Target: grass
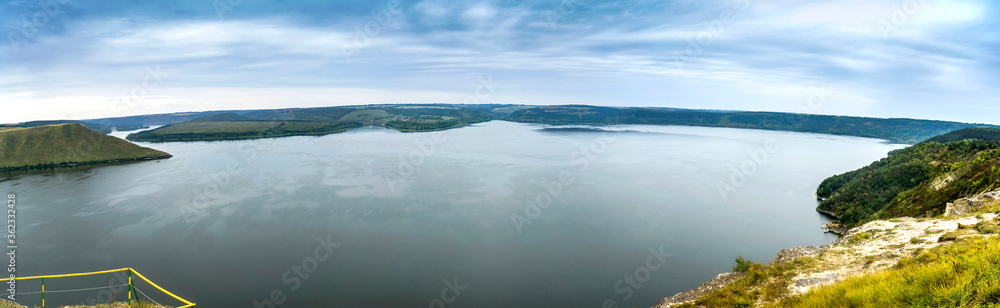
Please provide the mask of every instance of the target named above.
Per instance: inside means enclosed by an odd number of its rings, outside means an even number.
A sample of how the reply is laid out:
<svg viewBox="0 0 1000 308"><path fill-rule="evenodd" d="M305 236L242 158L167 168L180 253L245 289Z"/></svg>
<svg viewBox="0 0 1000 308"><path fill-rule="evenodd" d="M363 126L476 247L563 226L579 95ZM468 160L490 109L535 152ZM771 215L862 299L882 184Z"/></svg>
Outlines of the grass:
<svg viewBox="0 0 1000 308"><path fill-rule="evenodd" d="M943 234L939 237L938 242L955 241L961 233L956 230L957 231L948 232Z"/></svg>
<svg viewBox="0 0 1000 308"><path fill-rule="evenodd" d="M875 262L875 257L871 256L865 258L865 262L863 268L867 269L868 268Z"/></svg>
<svg viewBox="0 0 1000 308"><path fill-rule="evenodd" d="M998 233L998 229L1000 229L1000 224L997 223L997 221L988 221L984 220L979 222L973 226L975 230L982 234L994 234Z"/></svg>
<svg viewBox="0 0 1000 308"><path fill-rule="evenodd" d="M1000 220L985 220L975 224L962 226L957 230L941 234L941 240L954 242L927 250L917 249L914 257L901 258L893 268L873 274L853 277L827 286L817 287L802 295L788 296L792 279L799 273L822 271L820 264L813 258L800 258L791 262L768 265L763 265L738 257L733 270L745 275L724 288L705 294L695 301L679 307L751 307L755 306L776 307L1000 307L1000 237L970 236L977 234L990 234L1000 229ZM856 262L864 268L869 268L883 258L899 259L900 255L891 254L879 256L857 257ZM876 238L882 230L875 229L852 235L847 240L852 243L867 241ZM910 243L924 243L926 239L912 238ZM928 234L940 233L940 230L926 230Z"/></svg>
<svg viewBox="0 0 1000 308"><path fill-rule="evenodd" d="M0 131L0 170L26 169L67 165L79 165L150 158L161 158L170 157L167 153L133 144L127 141L89 129L79 123L51 125L27 128L9 129Z"/></svg>
<svg viewBox="0 0 1000 308"><path fill-rule="evenodd" d="M724 288L705 294L696 301L677 306L686 308L693 307L750 307L759 302L767 302L774 301L784 296L787 292L790 281L795 275L794 269L801 268L808 268L813 266L815 258L800 258L790 262L766 265L737 258L737 267L744 269L745 275Z"/></svg>
<svg viewBox="0 0 1000 308"><path fill-rule="evenodd" d="M1000 200L996 200L984 206L977 210L977 212L982 213L1000 213ZM1000 219L1000 217L997 218Z"/></svg>
<svg viewBox="0 0 1000 308"><path fill-rule="evenodd" d="M866 232L854 234L849 237L847 241L849 242L847 243L852 245L859 242L866 241L872 238L879 230L878 230L872 229L874 230L867 230Z"/></svg>
<svg viewBox="0 0 1000 308"><path fill-rule="evenodd" d="M997 307L1000 302L1000 238L964 238L954 244L941 246L922 253L915 257L902 259L894 268L876 274L854 277L826 286L815 288L804 294L783 299L772 306L783 307Z"/></svg>

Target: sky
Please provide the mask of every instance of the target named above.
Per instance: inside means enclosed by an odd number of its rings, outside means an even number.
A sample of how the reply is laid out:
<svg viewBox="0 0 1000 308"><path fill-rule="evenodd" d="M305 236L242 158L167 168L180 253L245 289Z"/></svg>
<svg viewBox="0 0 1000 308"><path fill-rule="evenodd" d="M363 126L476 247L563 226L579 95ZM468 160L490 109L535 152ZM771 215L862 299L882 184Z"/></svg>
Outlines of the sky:
<svg viewBox="0 0 1000 308"><path fill-rule="evenodd" d="M586 0L482 1L426 0L422 1L158 0L0 0L0 123L62 119L84 119L188 111L306 107L394 103L489 103L542 105L573 104L794 112L881 117L900 117L1000 124L1000 10L998 2L965 0L844 0L822 1L761 0L595 1Z"/></svg>

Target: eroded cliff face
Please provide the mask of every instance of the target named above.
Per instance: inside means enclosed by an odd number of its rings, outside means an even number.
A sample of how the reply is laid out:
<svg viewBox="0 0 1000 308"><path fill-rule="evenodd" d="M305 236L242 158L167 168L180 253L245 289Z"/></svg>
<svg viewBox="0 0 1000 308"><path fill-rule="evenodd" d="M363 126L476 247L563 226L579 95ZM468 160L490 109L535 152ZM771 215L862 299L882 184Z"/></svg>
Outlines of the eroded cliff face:
<svg viewBox="0 0 1000 308"><path fill-rule="evenodd" d="M902 218L873 221L846 231L843 236L828 245L803 247L782 250L768 266L800 260L807 258L809 262L798 262L791 272L785 293L778 299L807 292L813 288L837 282L850 277L875 273L892 267L904 258L915 256L921 252L942 245L947 245L956 239L967 237L990 237L996 235L1000 217L1000 189L972 197L957 200L948 206L950 216L931 219ZM724 273L696 289L665 298L653 308L673 307L692 302L713 291L725 288L743 276L739 273ZM761 306L770 302L759 300L754 306Z"/></svg>
<svg viewBox="0 0 1000 308"><path fill-rule="evenodd" d="M1000 199L1000 190L994 191L982 194L969 198L962 198L947 204L944 216L947 217L957 217L974 213L985 206L997 203Z"/></svg>

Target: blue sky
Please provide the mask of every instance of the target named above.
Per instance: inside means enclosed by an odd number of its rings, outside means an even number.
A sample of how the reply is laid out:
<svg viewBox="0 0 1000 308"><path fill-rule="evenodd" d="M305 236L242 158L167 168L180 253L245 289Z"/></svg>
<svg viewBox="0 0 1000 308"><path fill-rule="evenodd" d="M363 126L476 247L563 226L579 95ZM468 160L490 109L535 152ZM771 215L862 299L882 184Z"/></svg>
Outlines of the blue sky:
<svg viewBox="0 0 1000 308"><path fill-rule="evenodd" d="M388 103L455 103L578 104L780 111L884 117L908 117L1000 124L1000 37L997 2L962 0L708 1L614 1L560 0L524 1L396 1L195 0L191 1L6 0L0 6L3 39L0 43L0 123L45 119L81 119L183 111L325 106ZM809 99L821 92L823 100Z"/></svg>

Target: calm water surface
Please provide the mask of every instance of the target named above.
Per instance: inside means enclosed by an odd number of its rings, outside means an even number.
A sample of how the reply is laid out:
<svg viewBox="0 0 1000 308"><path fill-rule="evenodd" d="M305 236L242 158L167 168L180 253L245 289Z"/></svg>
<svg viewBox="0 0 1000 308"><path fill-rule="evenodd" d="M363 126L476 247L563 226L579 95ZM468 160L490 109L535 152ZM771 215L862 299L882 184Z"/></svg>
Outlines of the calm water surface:
<svg viewBox="0 0 1000 308"><path fill-rule="evenodd" d="M19 233L18 273L23 276L133 267L174 293L207 307L265 307L273 292L280 292L278 307L426 307L454 300L447 307L601 307L606 300L622 307L648 307L668 296L694 287L731 267L736 255L767 263L780 249L829 243L833 238L818 228L828 220L815 212L814 190L825 177L862 167L902 146L873 139L739 129L648 126L616 126L599 129L554 127L495 121L436 133L402 133L380 128L365 128L334 135L238 141L141 144L174 154L167 160L65 170L1 175L0 192L17 194ZM87 291L46 295L47 306L109 299L109 292ZM45 282L47 290L118 283L110 276ZM172 302L146 285L138 288L161 302ZM20 282L20 291L38 290L37 282ZM18 296L20 302L39 304L38 297Z"/></svg>

